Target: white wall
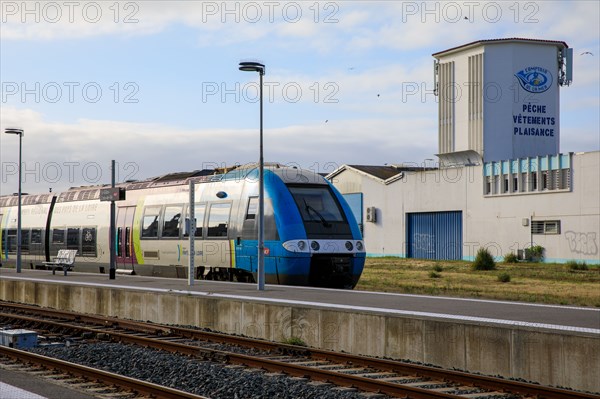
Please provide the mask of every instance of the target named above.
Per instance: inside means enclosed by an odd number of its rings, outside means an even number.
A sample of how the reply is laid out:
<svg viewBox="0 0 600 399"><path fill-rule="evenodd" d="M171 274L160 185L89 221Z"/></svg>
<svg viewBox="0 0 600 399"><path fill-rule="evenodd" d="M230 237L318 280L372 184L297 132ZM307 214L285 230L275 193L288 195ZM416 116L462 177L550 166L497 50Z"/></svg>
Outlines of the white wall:
<svg viewBox="0 0 600 399"><path fill-rule="evenodd" d="M474 55L484 53L483 66L483 156L485 162L529 157L560 153L559 112L558 56L559 46L553 43L498 42L485 44L438 56L440 63L455 62L455 86L456 91L454 151L469 150L468 137L469 115L469 103L468 88L470 84L468 58ZM532 67L540 67L546 70L543 74L551 79L551 83L546 91L533 93L524 89L515 74ZM532 128L552 129L544 132L553 136L535 136L525 134ZM524 111L523 107L530 105L545 107L543 112L535 112L530 109ZM518 120L519 116L524 117L543 117L550 125L543 123L539 120Z"/></svg>
<svg viewBox="0 0 600 399"><path fill-rule="evenodd" d="M561 233L554 235L533 235L534 244L545 246L547 260L562 262L573 259L585 260L589 263L600 263L599 247L600 231L600 152L592 152L573 155L573 189L569 192L556 192L526 193L515 195L483 196L483 166L468 167L419 172L405 172L404 178L388 185L364 174L348 169L335 176L332 183L343 193L363 192L364 198L363 205L366 214L366 207L377 206L377 223L364 222L364 238L368 255L376 256L389 255L406 256L406 214L412 212L463 211L463 259L471 259L479 247L488 247L493 254L501 256L530 246L532 237L530 233L531 226L522 226L522 219L545 220L561 220ZM353 191L346 191L349 186L350 181Z"/></svg>
<svg viewBox="0 0 600 399"><path fill-rule="evenodd" d="M487 45L484 60L484 79L486 90L484 90L484 161L512 159L559 153L559 96L557 47L553 45L546 45L519 43ZM546 91L537 93L528 92L522 88L514 74L531 67L541 67L547 70L546 75L553 80ZM531 128L544 130L553 136L538 136L526 135ZM536 123L528 123L524 120L519 121L519 116L530 118L529 122L534 122L531 118L544 118L546 122L552 119L554 124L546 125L535 119ZM540 107L546 112L532 112L535 107ZM529 105L536 106L529 110L523 108ZM501 90L497 95L496 89Z"/></svg>

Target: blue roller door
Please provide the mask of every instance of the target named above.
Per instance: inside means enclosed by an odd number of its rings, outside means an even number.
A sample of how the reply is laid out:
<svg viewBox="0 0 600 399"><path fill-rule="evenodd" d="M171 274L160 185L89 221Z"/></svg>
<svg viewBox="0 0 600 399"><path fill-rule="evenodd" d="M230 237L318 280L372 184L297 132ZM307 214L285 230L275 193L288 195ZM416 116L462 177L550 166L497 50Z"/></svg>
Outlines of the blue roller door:
<svg viewBox="0 0 600 399"><path fill-rule="evenodd" d="M407 258L413 258L447 260L462 260L462 211L450 211L444 212L407 213Z"/></svg>

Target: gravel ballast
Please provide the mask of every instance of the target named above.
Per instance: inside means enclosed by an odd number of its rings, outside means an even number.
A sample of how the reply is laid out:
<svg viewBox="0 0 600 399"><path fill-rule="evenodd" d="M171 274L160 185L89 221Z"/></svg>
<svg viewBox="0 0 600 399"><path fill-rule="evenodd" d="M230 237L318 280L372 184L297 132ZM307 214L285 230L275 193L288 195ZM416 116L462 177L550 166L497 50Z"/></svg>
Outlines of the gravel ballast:
<svg viewBox="0 0 600 399"><path fill-rule="evenodd" d="M359 392L346 392L335 390L333 386L314 386L304 381L280 375L268 375L262 372L239 368L228 367L222 364L200 361L187 357L147 348L116 343L95 343L58 347L37 347L32 352L108 371L205 396L215 399L275 398L282 399L312 398L335 399L343 399L366 398Z"/></svg>

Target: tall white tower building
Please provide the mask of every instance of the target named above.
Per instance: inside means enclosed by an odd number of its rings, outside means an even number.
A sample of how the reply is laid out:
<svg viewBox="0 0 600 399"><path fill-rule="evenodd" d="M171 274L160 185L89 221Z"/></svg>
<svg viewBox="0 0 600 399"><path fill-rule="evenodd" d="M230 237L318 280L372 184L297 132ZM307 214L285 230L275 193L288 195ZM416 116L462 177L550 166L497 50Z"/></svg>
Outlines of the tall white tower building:
<svg viewBox="0 0 600 399"><path fill-rule="evenodd" d="M572 51L565 42L557 41L512 38L508 39L481 40L433 54L437 93L439 97L439 155L441 164L474 163L480 157L485 162L541 156L560 153L559 86L569 84L572 79L571 69Z"/></svg>

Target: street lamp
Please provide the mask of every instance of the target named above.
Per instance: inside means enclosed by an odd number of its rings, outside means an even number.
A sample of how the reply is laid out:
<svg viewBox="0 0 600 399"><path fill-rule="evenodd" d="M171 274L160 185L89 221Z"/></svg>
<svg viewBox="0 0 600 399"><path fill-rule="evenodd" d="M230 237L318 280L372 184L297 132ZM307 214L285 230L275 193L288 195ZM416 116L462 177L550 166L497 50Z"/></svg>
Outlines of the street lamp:
<svg viewBox="0 0 600 399"><path fill-rule="evenodd" d="M263 146L263 77L265 73L265 65L257 62L239 62L239 70L250 72L258 72L260 77L260 134L259 167L259 199L258 222L258 271L257 269L258 279L257 285L258 290L264 290L265 286L264 251L264 169Z"/></svg>
<svg viewBox="0 0 600 399"><path fill-rule="evenodd" d="M12 134L19 135L19 151L18 180L19 178L18 187L18 209L17 216L18 220L17 225L17 248L16 271L17 273L21 273L21 261L22 237L21 218L22 220L21 211L21 200L22 190L21 185L22 181L21 177L22 161L21 163L22 149L22 137L24 136L24 132L22 129L8 128L4 130L6 134Z"/></svg>

